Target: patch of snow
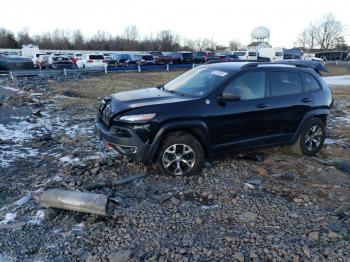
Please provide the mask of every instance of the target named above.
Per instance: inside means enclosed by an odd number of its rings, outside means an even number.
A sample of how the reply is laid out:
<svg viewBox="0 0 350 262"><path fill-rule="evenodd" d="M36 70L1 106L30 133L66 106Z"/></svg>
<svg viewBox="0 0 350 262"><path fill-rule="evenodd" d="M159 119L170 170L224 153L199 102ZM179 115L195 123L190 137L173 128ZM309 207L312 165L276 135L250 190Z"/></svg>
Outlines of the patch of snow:
<svg viewBox="0 0 350 262"><path fill-rule="evenodd" d="M8 224L10 222L14 221L17 215L16 213L7 213L4 218L4 219L0 221L0 224Z"/></svg>
<svg viewBox="0 0 350 262"><path fill-rule="evenodd" d="M218 208L218 207L217 203L216 205L202 205L200 208L200 209L205 210L211 209Z"/></svg>
<svg viewBox="0 0 350 262"><path fill-rule="evenodd" d="M323 77L323 78L328 85L335 86L350 86L350 75L345 75L341 76L333 76Z"/></svg>
<svg viewBox="0 0 350 262"><path fill-rule="evenodd" d="M71 230L72 231L79 231L83 229L85 227L84 223L80 223L73 225L73 226Z"/></svg>
<svg viewBox="0 0 350 262"><path fill-rule="evenodd" d="M67 164L71 164L75 162L78 162L79 160L79 158L73 158L69 156L64 156L66 157L61 157L59 161L60 163Z"/></svg>
<svg viewBox="0 0 350 262"><path fill-rule="evenodd" d="M30 220L26 223L33 225L40 225L42 222L44 218L44 211L42 210L38 210L33 218L33 219Z"/></svg>
<svg viewBox="0 0 350 262"><path fill-rule="evenodd" d="M4 86L1 87L4 89L11 90L12 91L19 92L20 90L15 88Z"/></svg>

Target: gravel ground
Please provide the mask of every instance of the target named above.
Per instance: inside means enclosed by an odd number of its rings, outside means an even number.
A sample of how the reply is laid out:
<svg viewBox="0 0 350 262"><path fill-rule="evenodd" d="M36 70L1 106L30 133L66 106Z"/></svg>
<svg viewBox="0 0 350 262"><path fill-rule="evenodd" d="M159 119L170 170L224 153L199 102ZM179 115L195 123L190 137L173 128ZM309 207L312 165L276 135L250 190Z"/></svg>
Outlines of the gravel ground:
<svg viewBox="0 0 350 262"><path fill-rule="evenodd" d="M327 166L314 159L292 154L288 148L280 147L223 156L206 163L201 174L193 177L175 178L160 175L108 149L94 137L93 128L97 97L121 90L141 87L146 80L147 85L158 85L180 72L164 73L132 73L86 78L75 76L71 80L59 79L22 79L12 82L6 79L0 81L0 89L0 261L236 261L350 261L350 120L350 86L334 87L333 92L336 99L328 127L328 138L319 158L327 160L338 161L336 166ZM32 193L51 187L84 191L87 186L98 181L116 180L123 177L146 173L150 175L123 186L106 187L93 191L115 197L120 203L117 207L112 218L55 209L45 209L32 199Z"/></svg>

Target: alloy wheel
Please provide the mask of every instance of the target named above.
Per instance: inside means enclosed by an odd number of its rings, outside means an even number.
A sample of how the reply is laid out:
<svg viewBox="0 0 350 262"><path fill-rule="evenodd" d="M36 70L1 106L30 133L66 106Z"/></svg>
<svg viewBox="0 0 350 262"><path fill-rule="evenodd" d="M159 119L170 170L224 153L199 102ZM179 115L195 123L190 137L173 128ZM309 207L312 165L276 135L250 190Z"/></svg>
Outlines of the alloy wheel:
<svg viewBox="0 0 350 262"><path fill-rule="evenodd" d="M164 169L165 169L170 173L176 176L180 176L192 169L195 163L195 154L192 148L189 146L185 144L174 144L170 146L164 151L162 158L162 162Z"/></svg>
<svg viewBox="0 0 350 262"><path fill-rule="evenodd" d="M317 125L312 125L308 131L307 131L305 139L305 147L310 151L311 151L319 147L322 141L323 135L323 131L321 127Z"/></svg>

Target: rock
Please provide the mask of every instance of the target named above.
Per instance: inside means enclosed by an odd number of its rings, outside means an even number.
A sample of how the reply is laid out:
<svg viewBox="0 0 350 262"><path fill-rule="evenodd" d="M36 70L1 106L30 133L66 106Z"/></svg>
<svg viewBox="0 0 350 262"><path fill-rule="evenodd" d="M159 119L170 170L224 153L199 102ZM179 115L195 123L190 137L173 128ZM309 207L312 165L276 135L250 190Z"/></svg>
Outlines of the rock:
<svg viewBox="0 0 350 262"><path fill-rule="evenodd" d="M262 182L262 179L250 179L245 182L247 183L255 186L259 186Z"/></svg>
<svg viewBox="0 0 350 262"><path fill-rule="evenodd" d="M268 176L268 171L263 167L260 166L256 168L256 172L261 176Z"/></svg>
<svg viewBox="0 0 350 262"><path fill-rule="evenodd" d="M96 168L92 168L90 171L92 175L96 175L99 170L99 167L94 167Z"/></svg>
<svg viewBox="0 0 350 262"><path fill-rule="evenodd" d="M25 196L16 201L14 204L18 206L24 205L24 204L28 203L31 199L32 198L31 194L29 194Z"/></svg>
<svg viewBox="0 0 350 262"><path fill-rule="evenodd" d="M277 175L277 179L287 181L294 181L296 177L297 176L293 173L291 172L287 172L285 173L278 176Z"/></svg>
<svg viewBox="0 0 350 262"><path fill-rule="evenodd" d="M234 256L234 257L237 261L244 262L245 260L244 256L242 252L236 252Z"/></svg>
<svg viewBox="0 0 350 262"><path fill-rule="evenodd" d="M303 203L303 199L301 198L295 198L294 197L293 202L298 203Z"/></svg>
<svg viewBox="0 0 350 262"><path fill-rule="evenodd" d="M131 251L129 250L119 250L109 255L108 258L110 262L126 262L130 260L131 255Z"/></svg>
<svg viewBox="0 0 350 262"><path fill-rule="evenodd" d="M256 187L253 185L248 183L244 183L244 189L249 190L249 189L253 189Z"/></svg>
<svg viewBox="0 0 350 262"><path fill-rule="evenodd" d="M312 231L314 232L309 233L309 237L314 240L318 240L319 238L319 233L316 231Z"/></svg>
<svg viewBox="0 0 350 262"><path fill-rule="evenodd" d="M328 238L334 239L338 237L338 234L336 232L330 231L328 234Z"/></svg>
<svg viewBox="0 0 350 262"><path fill-rule="evenodd" d="M172 197L171 197L170 201L175 205L179 205L180 201L181 200L176 199L178 198Z"/></svg>
<svg viewBox="0 0 350 262"><path fill-rule="evenodd" d="M202 225L203 221L201 218L196 218L195 223L196 221L196 224L200 225L201 223Z"/></svg>
<svg viewBox="0 0 350 262"><path fill-rule="evenodd" d="M304 194L302 194L301 197L302 198L304 202L310 202L310 199L308 195Z"/></svg>
<svg viewBox="0 0 350 262"><path fill-rule="evenodd" d="M46 208L45 210L44 208L44 220L47 221L51 220L57 215L57 211L53 210L55 209L50 208Z"/></svg>
<svg viewBox="0 0 350 262"><path fill-rule="evenodd" d="M256 250L251 250L250 253L250 258L253 259L257 259L258 257L258 256L255 251Z"/></svg>
<svg viewBox="0 0 350 262"><path fill-rule="evenodd" d="M299 258L300 259L298 255L293 255L293 262L299 262Z"/></svg>
<svg viewBox="0 0 350 262"><path fill-rule="evenodd" d="M310 259L311 255L309 247L305 245L305 246L302 247L302 250L306 257Z"/></svg>
<svg viewBox="0 0 350 262"><path fill-rule="evenodd" d="M256 213L248 211L249 212L244 212L239 215L239 219L243 222L255 222L258 216Z"/></svg>

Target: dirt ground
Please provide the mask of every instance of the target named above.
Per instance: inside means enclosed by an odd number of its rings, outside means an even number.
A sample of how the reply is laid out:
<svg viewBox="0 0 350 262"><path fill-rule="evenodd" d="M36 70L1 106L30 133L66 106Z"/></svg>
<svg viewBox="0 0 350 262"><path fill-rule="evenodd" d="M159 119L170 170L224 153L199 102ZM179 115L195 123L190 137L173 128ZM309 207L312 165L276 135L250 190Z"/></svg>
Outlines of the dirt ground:
<svg viewBox="0 0 350 262"><path fill-rule="evenodd" d="M31 85L23 80L3 82L0 86L11 86L16 90L8 89L1 102L0 141L0 261L128 261L269 261L349 261L350 256L350 85L332 87L335 103L327 126L328 134L324 147L317 159L293 154L289 147L277 147L222 156L206 163L200 175L186 178L172 178L157 174L107 148L93 135L93 125L99 98L122 91L159 85L179 75L181 71L172 72L124 73L58 81L48 80L40 85ZM122 187L105 187L94 191L121 198L121 204L116 211L118 215L112 218L61 210L45 209L32 199L31 193L53 187L85 191L86 186L98 181L117 180L121 177L149 172L149 176ZM261 157L262 161L251 160L254 155Z"/></svg>

